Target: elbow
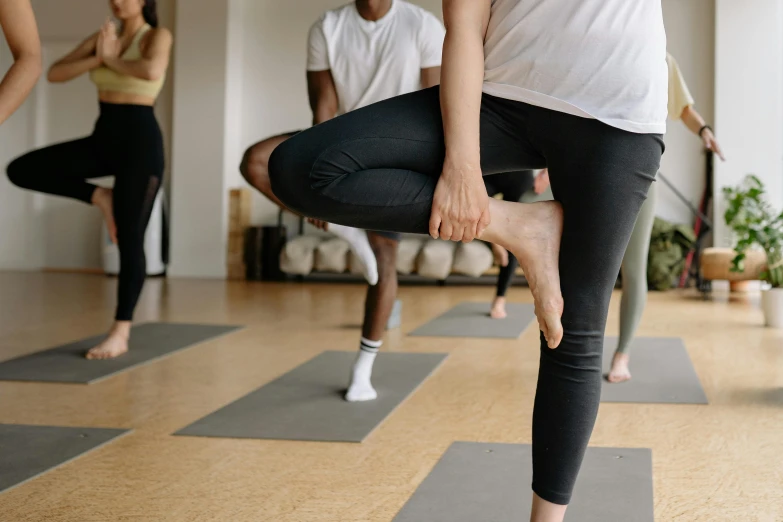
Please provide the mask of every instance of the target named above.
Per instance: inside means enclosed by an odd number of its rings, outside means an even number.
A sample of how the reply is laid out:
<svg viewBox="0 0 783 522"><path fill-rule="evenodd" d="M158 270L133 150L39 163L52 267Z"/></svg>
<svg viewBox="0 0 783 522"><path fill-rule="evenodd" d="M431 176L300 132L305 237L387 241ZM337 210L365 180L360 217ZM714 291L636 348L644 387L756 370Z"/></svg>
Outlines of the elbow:
<svg viewBox="0 0 783 522"><path fill-rule="evenodd" d="M58 70L57 65L52 65L54 66L50 67L47 73L47 81L51 83L60 83L66 81L62 74Z"/></svg>
<svg viewBox="0 0 783 522"><path fill-rule="evenodd" d="M165 73L165 69L156 67L151 67L145 69L142 74L142 79L149 81L157 81L161 79Z"/></svg>

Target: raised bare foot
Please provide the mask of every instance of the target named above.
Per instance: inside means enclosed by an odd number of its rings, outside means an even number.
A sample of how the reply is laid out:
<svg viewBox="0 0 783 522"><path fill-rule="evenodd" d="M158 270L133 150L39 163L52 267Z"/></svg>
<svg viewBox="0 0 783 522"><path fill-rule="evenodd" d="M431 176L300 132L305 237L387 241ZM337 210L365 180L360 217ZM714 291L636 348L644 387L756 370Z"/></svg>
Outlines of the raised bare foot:
<svg viewBox="0 0 783 522"><path fill-rule="evenodd" d="M491 246L495 262L497 264L502 267L507 267L509 262L508 253L506 249L499 245L492 243Z"/></svg>
<svg viewBox="0 0 783 522"><path fill-rule="evenodd" d="M505 305L506 301L505 297L497 296L493 301L490 313L490 317L494 319L503 319L507 317L506 309Z"/></svg>
<svg viewBox="0 0 783 522"><path fill-rule="evenodd" d="M111 241L116 244L117 242L117 230L113 212L113 193L112 189L97 186L93 193L92 200L92 204L99 208L103 215Z"/></svg>
<svg viewBox="0 0 783 522"><path fill-rule="evenodd" d="M607 381L611 383L621 383L630 380L632 376L629 369L629 362L630 358L628 354L620 353L615 353L610 371L606 377Z"/></svg>
<svg viewBox="0 0 783 522"><path fill-rule="evenodd" d="M534 298L536 318L549 347L555 349L560 343L564 334L561 319L564 304L560 287L559 268L559 252L563 226L563 212L560 203L552 201L528 204L513 203L490 199L490 212L492 216L492 222L482 238L494 243L499 243L517 257L524 272Z"/></svg>

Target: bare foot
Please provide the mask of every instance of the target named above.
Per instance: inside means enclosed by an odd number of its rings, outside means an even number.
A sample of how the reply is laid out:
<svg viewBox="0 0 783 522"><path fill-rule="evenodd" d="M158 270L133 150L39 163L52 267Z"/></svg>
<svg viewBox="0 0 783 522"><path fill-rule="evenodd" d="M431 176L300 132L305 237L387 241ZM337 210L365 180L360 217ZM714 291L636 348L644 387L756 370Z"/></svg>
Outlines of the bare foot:
<svg viewBox="0 0 783 522"><path fill-rule="evenodd" d="M506 309L505 307L506 301L505 297L496 296L493 301L490 313L490 317L494 319L503 319L507 317Z"/></svg>
<svg viewBox="0 0 783 522"><path fill-rule="evenodd" d="M111 241L116 244L117 242L117 230L113 212L113 193L112 189L97 186L93 193L92 200L92 204L99 208L103 215Z"/></svg>
<svg viewBox="0 0 783 522"><path fill-rule="evenodd" d="M85 357L92 360L101 359L113 359L120 356L128 351L128 335L113 328L108 337L100 344L88 352Z"/></svg>
<svg viewBox="0 0 783 522"><path fill-rule="evenodd" d="M563 300L560 288L559 267L559 251L563 225L563 212L560 203L552 201L528 204L513 203L490 199L490 212L493 220L481 239L495 243L499 243L517 257L524 272L534 298L536 315L540 329L544 334L549 347L553 349L559 345L563 336L561 318L563 311Z"/></svg>
<svg viewBox="0 0 783 522"><path fill-rule="evenodd" d="M615 353L613 359L612 367L606 378L609 383L621 383L630 380L632 376L629 369L629 360L630 358L628 354L620 353Z"/></svg>
<svg viewBox="0 0 783 522"><path fill-rule="evenodd" d="M506 249L499 245L492 243L491 246L495 262L497 264L502 267L507 267L509 262L508 253Z"/></svg>

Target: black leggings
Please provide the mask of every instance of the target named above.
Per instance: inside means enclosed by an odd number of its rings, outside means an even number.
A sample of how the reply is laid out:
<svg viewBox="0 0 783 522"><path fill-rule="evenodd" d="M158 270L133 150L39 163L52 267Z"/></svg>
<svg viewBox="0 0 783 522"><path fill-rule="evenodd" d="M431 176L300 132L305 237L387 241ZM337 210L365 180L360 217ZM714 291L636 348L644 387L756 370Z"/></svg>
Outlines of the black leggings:
<svg viewBox="0 0 783 522"><path fill-rule="evenodd" d="M480 129L482 170L485 175L548 167L554 197L565 210L559 267L565 307L563 315L564 337L558 349L550 350L541 335L540 364L533 418L534 491L544 499L557 504L568 504L596 417L600 398L603 339L609 301L637 215L658 169L663 148L662 136L628 133L600 122L487 95L482 98ZM283 143L271 157L270 172L273 191L287 206L308 216L358 228L427 234L434 190L443 165L445 151L438 86L374 104L316 126Z"/></svg>
<svg viewBox="0 0 783 522"><path fill-rule="evenodd" d="M16 159L7 168L8 178L17 186L39 192L73 198L90 204L95 187L84 180L113 175L115 179L113 194L113 210L116 223L120 262L116 320L130 321L146 277L146 259L144 249L144 237L154 202L164 172L164 153L162 136L152 107L100 103L100 114L92 134L88 137L35 150Z"/></svg>
<svg viewBox="0 0 783 522"><path fill-rule="evenodd" d="M535 176L534 171L530 170L524 170L526 171L497 174L490 176L486 176L484 180L489 197L493 197L498 194L502 194L503 201L518 202L525 193L533 188ZM508 252L508 263L505 267L501 267L497 281L496 292L497 297L504 297L507 291L510 286L518 265L518 261L514 255Z"/></svg>

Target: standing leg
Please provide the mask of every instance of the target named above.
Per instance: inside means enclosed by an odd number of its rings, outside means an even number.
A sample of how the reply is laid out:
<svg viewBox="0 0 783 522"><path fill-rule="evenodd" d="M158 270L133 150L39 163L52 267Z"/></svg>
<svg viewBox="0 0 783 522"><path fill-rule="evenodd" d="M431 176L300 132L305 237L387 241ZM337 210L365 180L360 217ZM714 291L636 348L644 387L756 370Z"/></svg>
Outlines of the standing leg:
<svg viewBox="0 0 783 522"><path fill-rule="evenodd" d="M286 133L263 140L248 148L243 157L240 167L240 172L246 181L279 207L288 210L296 215L300 214L286 207L274 193L272 189L269 177L269 158L278 146L297 133ZM354 253L358 256L363 265L365 278L372 286L378 282L378 266L365 230L335 224L325 223L323 228L346 240Z"/></svg>
<svg viewBox="0 0 783 522"><path fill-rule="evenodd" d="M532 123L541 134L535 138L547 154L554 198L562 203L564 219L562 240L560 246L560 285L565 303L562 318L564 333L562 343L554 350L547 349L542 340L538 382L533 417L534 489L541 512L568 504L598 411L601 390L603 342L609 303L625 251L638 214L659 166L663 145L660 136L635 134L615 129L597 121L548 112L542 114L546 119Z"/></svg>
<svg viewBox="0 0 783 522"><path fill-rule="evenodd" d="M607 380L612 383L624 382L631 378L629 367L629 348L634 337L646 305L648 288L647 275L647 268L651 233L655 218L655 211L657 196L657 186L653 184L648 193L648 197L643 205L634 227L622 265L622 295L620 309L620 323L619 342Z"/></svg>
<svg viewBox="0 0 783 522"><path fill-rule="evenodd" d="M116 240L116 228L113 217L111 191L86 182L86 179L108 175L101 168L100 156L94 137L89 137L57 144L32 151L12 161L7 168L8 179L16 186L33 191L75 199L95 206L101 210L112 240Z"/></svg>
<svg viewBox="0 0 783 522"><path fill-rule="evenodd" d="M136 171L117 173L113 192L114 208L120 256L120 272L118 278L118 298L115 322L106 339L87 353L87 359L102 359L113 358L127 352L133 313L146 278L146 259L144 247L145 233L161 181L159 175L151 175Z"/></svg>
<svg viewBox="0 0 783 522"><path fill-rule="evenodd" d="M351 380L345 399L351 402L373 400L378 396L371 383L371 376L374 360L382 344L382 340L397 296L398 283L396 265L399 239L395 234L370 232L368 236L378 263L379 275L378 284L368 288L365 304L365 312L359 354L352 370Z"/></svg>

